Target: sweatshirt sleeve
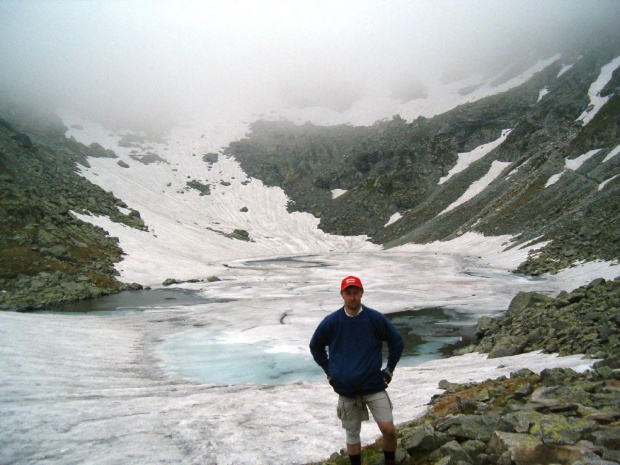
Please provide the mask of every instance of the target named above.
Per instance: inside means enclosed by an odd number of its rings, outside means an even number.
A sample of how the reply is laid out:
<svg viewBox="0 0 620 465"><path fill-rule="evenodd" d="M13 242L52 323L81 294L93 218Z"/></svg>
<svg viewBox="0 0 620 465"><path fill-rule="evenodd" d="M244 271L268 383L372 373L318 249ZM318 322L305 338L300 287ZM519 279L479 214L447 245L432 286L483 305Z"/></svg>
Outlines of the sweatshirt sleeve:
<svg viewBox="0 0 620 465"><path fill-rule="evenodd" d="M329 373L329 361L327 353L327 347L330 342L328 323L326 319L320 323L311 339L309 347L312 355L316 363L327 373Z"/></svg>
<svg viewBox="0 0 620 465"><path fill-rule="evenodd" d="M402 336L396 328L385 315L381 314L383 321L385 334L384 336L388 346L388 353L387 366L393 372L401 356L404 349L404 340Z"/></svg>

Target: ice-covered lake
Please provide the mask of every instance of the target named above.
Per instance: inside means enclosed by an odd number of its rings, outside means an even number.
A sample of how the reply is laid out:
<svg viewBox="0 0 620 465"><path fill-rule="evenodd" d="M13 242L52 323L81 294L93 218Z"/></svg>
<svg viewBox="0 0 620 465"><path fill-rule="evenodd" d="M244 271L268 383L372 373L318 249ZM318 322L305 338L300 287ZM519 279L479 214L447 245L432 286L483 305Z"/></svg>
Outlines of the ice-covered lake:
<svg viewBox="0 0 620 465"><path fill-rule="evenodd" d="M344 437L335 414L336 397L320 371L313 366L307 346L312 332L324 316L340 307L339 284L344 275L357 274L365 285L364 303L386 313L406 331L410 342L422 342L397 368L390 389L397 424L422 414L441 379L464 382L498 377L525 366L535 370L556 366L587 367L592 361L577 356L561 358L537 353L492 360L480 354L438 359L436 351L456 327L473 324L478 316L501 313L517 291L534 290L553 294L565 285L559 278L534 280L487 265L475 256L402 252L314 255L263 260L237 260L222 264L217 274L222 281L190 283L149 292L121 295L90 303L93 314L0 314L0 451L0 464L132 463L245 464L305 463L326 457L343 446ZM362 427L363 442L370 442L379 434L375 424Z"/></svg>
<svg viewBox="0 0 620 465"><path fill-rule="evenodd" d="M167 375L210 385L233 384L288 384L301 381L317 381L325 378L322 370L313 362L307 347L313 329L324 316L342 305L339 293L340 279L350 273L359 275L365 284L364 303L386 313L408 341L399 366L410 366L441 357L444 346L457 343L481 315L494 315L505 309L510 298L525 287L552 293L548 282L517 275L479 264L476 259L436 254L382 253L360 254L311 255L235 261L227 264L219 282L197 283L113 296L100 300L67 305L64 309L73 312L88 311L100 314L121 314L170 311L211 315L207 323L170 335L157 346L157 354Z"/></svg>

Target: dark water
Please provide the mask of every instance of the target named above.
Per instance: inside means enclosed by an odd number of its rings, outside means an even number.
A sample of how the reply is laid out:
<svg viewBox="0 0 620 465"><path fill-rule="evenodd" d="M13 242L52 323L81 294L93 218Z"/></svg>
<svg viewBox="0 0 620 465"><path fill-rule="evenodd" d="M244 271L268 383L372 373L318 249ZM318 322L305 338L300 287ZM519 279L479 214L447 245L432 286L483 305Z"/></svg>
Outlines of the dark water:
<svg viewBox="0 0 620 465"><path fill-rule="evenodd" d="M459 345L462 341L470 338L474 328L471 324L470 318L453 310L441 307L434 307L387 314L388 319L395 325L405 340L405 349L400 363L410 365L416 364L424 361L439 358L450 353L450 348Z"/></svg>
<svg viewBox="0 0 620 465"><path fill-rule="evenodd" d="M125 314L142 312L147 310L160 309L164 310L179 307L190 306L211 303L225 303L232 299L208 299L201 297L196 291L174 288L170 289L156 289L124 292L107 296L97 299L74 302L42 311L36 313L60 313L81 314L97 312L99 314Z"/></svg>
<svg viewBox="0 0 620 465"><path fill-rule="evenodd" d="M253 260L248 260L243 262L243 265L249 267L256 266L260 267L271 266L282 266L288 268L311 268L333 266L333 265L316 257L316 256L309 255L309 256L284 257L267 259Z"/></svg>

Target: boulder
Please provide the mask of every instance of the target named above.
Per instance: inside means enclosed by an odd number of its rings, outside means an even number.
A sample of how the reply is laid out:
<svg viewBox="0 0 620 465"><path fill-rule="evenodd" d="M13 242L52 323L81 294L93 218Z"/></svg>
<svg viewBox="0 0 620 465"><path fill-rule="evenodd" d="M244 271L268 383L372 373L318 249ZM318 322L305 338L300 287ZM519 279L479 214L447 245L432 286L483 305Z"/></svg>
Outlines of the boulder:
<svg viewBox="0 0 620 465"><path fill-rule="evenodd" d="M528 434L504 432L500 431L495 431L490 440L488 446L489 451L500 455L506 452L510 454L511 461L518 465L530 465L537 462L531 459L536 455L537 448L542 444L541 440Z"/></svg>
<svg viewBox="0 0 620 465"><path fill-rule="evenodd" d="M499 431L514 433L528 433L532 424L542 419L542 414L535 411L520 411L503 415L496 425L496 429Z"/></svg>
<svg viewBox="0 0 620 465"><path fill-rule="evenodd" d="M530 429L530 434L540 437L545 444L568 445L576 444L580 440L596 429L597 425L595 422L587 419L574 417L568 417L558 414L548 414L543 416L540 420L535 422Z"/></svg>
<svg viewBox="0 0 620 465"><path fill-rule="evenodd" d="M589 435L588 439L595 443L612 450L620 451L620 428L616 427L607 427L603 429L596 431Z"/></svg>
<svg viewBox="0 0 620 465"><path fill-rule="evenodd" d="M483 316L478 319L477 331L476 329L475 335L479 338L483 337L489 333L493 333L498 327L498 320L494 318L487 316Z"/></svg>
<svg viewBox="0 0 620 465"><path fill-rule="evenodd" d="M526 337L522 336L505 335L498 337L488 355L489 359L521 354L528 341Z"/></svg>
<svg viewBox="0 0 620 465"><path fill-rule="evenodd" d="M456 415L435 423L434 428L460 440L473 439L487 441L490 439L499 418L496 414L480 415Z"/></svg>
<svg viewBox="0 0 620 465"><path fill-rule="evenodd" d="M422 425L414 427L403 436L401 444L406 449L409 454L413 454L415 452L424 452L434 450L448 442L448 437L444 434L436 431L430 423L425 421Z"/></svg>
<svg viewBox="0 0 620 465"><path fill-rule="evenodd" d="M550 297L540 293L532 292L519 292L512 300L509 305L507 313L507 316L513 316L520 313L527 308L531 307L538 303L547 303L554 300Z"/></svg>
<svg viewBox="0 0 620 465"><path fill-rule="evenodd" d="M473 464L473 460L461 446L457 441L450 441L433 452L429 457L435 463L440 460L442 460L441 464L450 465Z"/></svg>
<svg viewBox="0 0 620 465"><path fill-rule="evenodd" d="M609 462L602 461L600 457L590 448L585 444L581 443L578 445L562 445L545 444L539 439L527 434L510 433L496 431L492 437L488 447L489 451L499 454L509 453L511 462L516 465L530 465L539 463L552 464L575 464L579 462L586 464L598 464L602 465Z"/></svg>

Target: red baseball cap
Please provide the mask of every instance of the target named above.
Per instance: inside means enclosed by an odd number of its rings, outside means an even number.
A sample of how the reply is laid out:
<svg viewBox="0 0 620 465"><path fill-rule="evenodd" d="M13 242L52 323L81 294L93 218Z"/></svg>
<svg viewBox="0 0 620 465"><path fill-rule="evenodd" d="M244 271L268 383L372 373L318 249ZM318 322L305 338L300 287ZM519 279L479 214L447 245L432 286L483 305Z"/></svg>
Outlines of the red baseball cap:
<svg viewBox="0 0 620 465"><path fill-rule="evenodd" d="M360 279L354 276L348 276L342 280L341 287L341 292L345 289L350 286L355 286L360 288L363 289L363 287Z"/></svg>

